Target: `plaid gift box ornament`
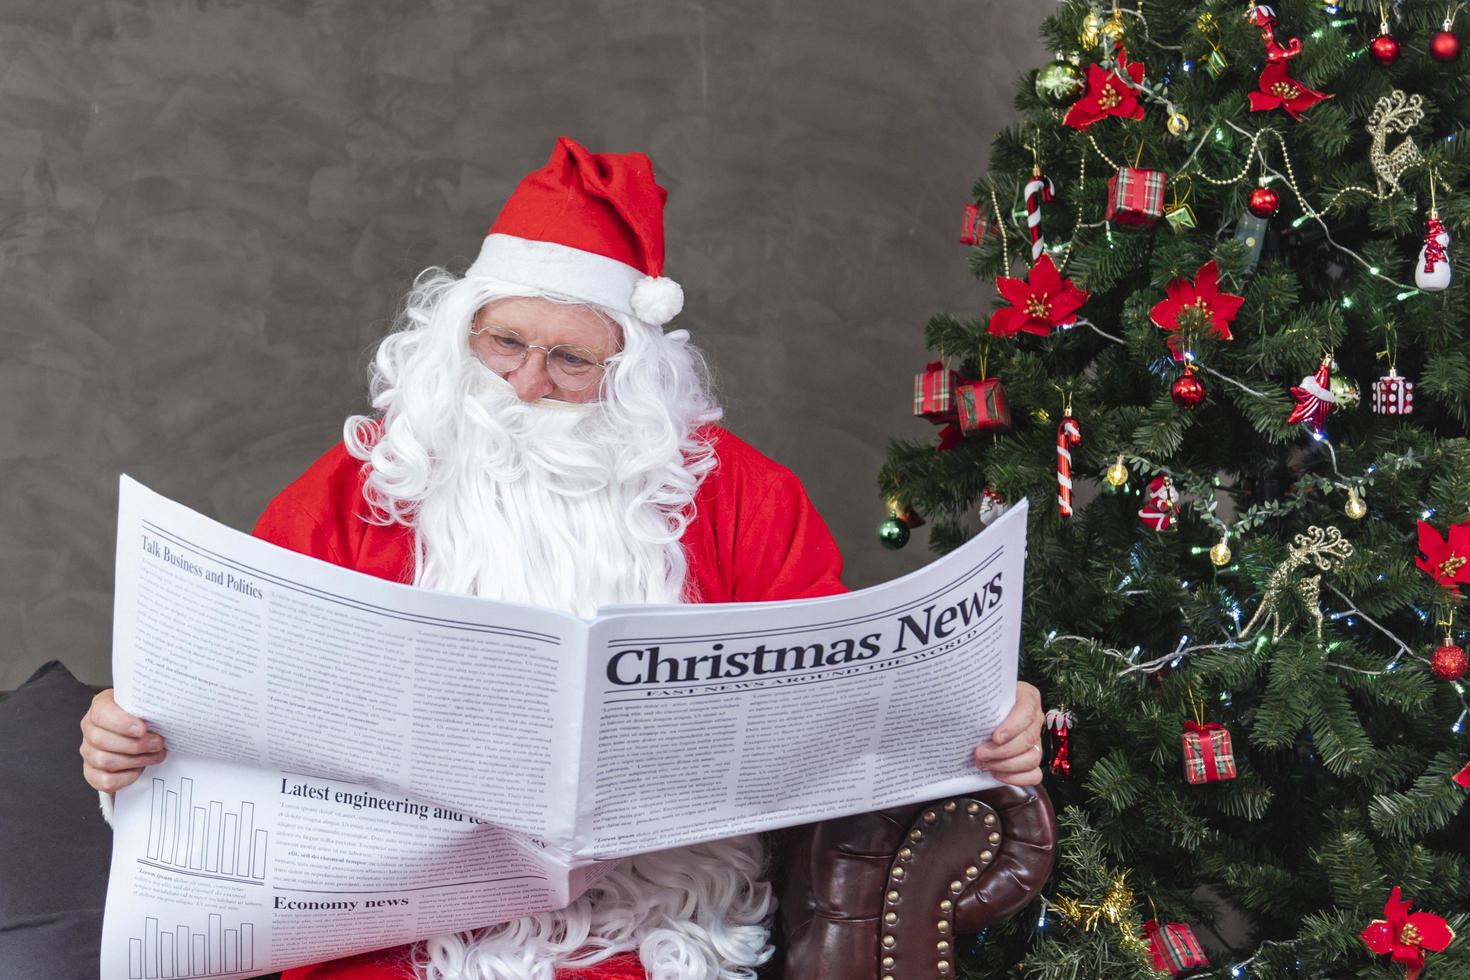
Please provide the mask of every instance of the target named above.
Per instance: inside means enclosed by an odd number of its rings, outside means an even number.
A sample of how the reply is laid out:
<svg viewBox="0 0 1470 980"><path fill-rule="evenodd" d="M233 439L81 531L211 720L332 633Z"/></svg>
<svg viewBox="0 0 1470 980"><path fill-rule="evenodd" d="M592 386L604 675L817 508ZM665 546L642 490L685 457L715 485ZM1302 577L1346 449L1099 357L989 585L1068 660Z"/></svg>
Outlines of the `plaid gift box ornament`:
<svg viewBox="0 0 1470 980"><path fill-rule="evenodd" d="M1105 217L1109 221L1119 224L1152 225L1163 213L1163 194L1167 176L1163 171L1124 167L1108 180L1108 199Z"/></svg>
<svg viewBox="0 0 1470 980"><path fill-rule="evenodd" d="M1404 377L1397 375L1396 370L1390 366L1389 373L1377 379L1373 390L1372 409L1374 413L1388 415L1407 415L1413 413L1413 383Z"/></svg>
<svg viewBox="0 0 1470 980"><path fill-rule="evenodd" d="M1209 965L1209 961L1191 928L1184 923L1167 923L1161 927L1156 920L1150 919L1144 925L1144 931L1154 969L1176 976L1188 970Z"/></svg>
<svg viewBox="0 0 1470 980"><path fill-rule="evenodd" d="M1187 721L1182 738L1184 770L1187 781L1193 784L1230 780L1236 778L1236 769L1229 732L1223 725L1216 723L1203 724L1193 721Z"/></svg>
<svg viewBox="0 0 1470 980"><path fill-rule="evenodd" d="M930 362L923 372L915 376L913 409L915 416L924 418L936 425L956 420L955 391L960 381L956 372L947 368L942 361Z"/></svg>
<svg viewBox="0 0 1470 980"><path fill-rule="evenodd" d="M1005 387L999 378L992 377L978 381L961 383L957 388L958 420L962 433L969 434L980 432L1007 432L1011 426L1011 413Z"/></svg>

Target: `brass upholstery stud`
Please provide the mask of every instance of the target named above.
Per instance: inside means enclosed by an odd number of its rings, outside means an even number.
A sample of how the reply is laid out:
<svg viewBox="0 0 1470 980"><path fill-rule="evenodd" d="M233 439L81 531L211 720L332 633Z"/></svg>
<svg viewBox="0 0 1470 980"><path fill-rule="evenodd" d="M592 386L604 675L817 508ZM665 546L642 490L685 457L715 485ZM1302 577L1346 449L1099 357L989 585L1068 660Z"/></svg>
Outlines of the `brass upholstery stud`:
<svg viewBox="0 0 1470 980"><path fill-rule="evenodd" d="M899 892L896 890L889 890L886 896L888 902L893 903L897 903L899 896Z"/></svg>
<svg viewBox="0 0 1470 980"><path fill-rule="evenodd" d="M891 871L891 876L896 879L902 879L904 876L904 870L900 867L894 867Z"/></svg>
<svg viewBox="0 0 1470 980"><path fill-rule="evenodd" d="M940 902L940 911L946 913L952 911L953 907L953 903L950 899L945 899Z"/></svg>
<svg viewBox="0 0 1470 980"><path fill-rule="evenodd" d="M881 962L882 969L891 969L894 965L895 961L893 957L889 956L884 956Z"/></svg>
<svg viewBox="0 0 1470 980"><path fill-rule="evenodd" d="M994 813L989 813L984 817L984 821L987 826L993 826L997 823L997 819Z"/></svg>
<svg viewBox="0 0 1470 980"><path fill-rule="evenodd" d="M890 911L885 914L884 919L885 923L890 924L895 924L898 920L898 915L894 912Z"/></svg>
<svg viewBox="0 0 1470 980"><path fill-rule="evenodd" d="M883 980L894 980L894 978L890 975L885 974L882 979Z"/></svg>
<svg viewBox="0 0 1470 980"><path fill-rule="evenodd" d="M949 942L945 940L940 940L937 944L937 951L940 953L947 953L949 949Z"/></svg>
<svg viewBox="0 0 1470 980"><path fill-rule="evenodd" d="M906 860L913 856L913 851L907 847L903 847L898 853L900 858Z"/></svg>
<svg viewBox="0 0 1470 980"><path fill-rule="evenodd" d="M998 844L1002 838L1000 832L992 832L988 835L988 839L991 844Z"/></svg>
<svg viewBox="0 0 1470 980"><path fill-rule="evenodd" d="M962 882L956 880L951 882L949 887L951 892L955 894L958 894L963 891L963 886Z"/></svg>
<svg viewBox="0 0 1470 980"><path fill-rule="evenodd" d="M972 865L966 868L965 873L967 877L972 879L978 876L979 872L978 868Z"/></svg>
<svg viewBox="0 0 1470 980"><path fill-rule="evenodd" d="M942 959L937 961L937 968L940 973L944 973L948 972L949 964L947 960Z"/></svg>
<svg viewBox="0 0 1470 980"><path fill-rule="evenodd" d="M938 921L937 927L940 933L948 933L950 926L948 919L942 919Z"/></svg>
<svg viewBox="0 0 1470 980"><path fill-rule="evenodd" d="M923 812L923 820L928 823L932 823L937 819L937 815L933 810Z"/></svg>
<svg viewBox="0 0 1470 980"><path fill-rule="evenodd" d="M980 853L980 860L987 863L994 857L993 852L989 850L985 850Z"/></svg>
<svg viewBox="0 0 1470 980"><path fill-rule="evenodd" d="M977 813L979 810L979 804L975 802L970 802L967 806L967 812L971 814Z"/></svg>
<svg viewBox="0 0 1470 980"><path fill-rule="evenodd" d="M884 935L882 938L882 945L886 948L892 948L896 943L896 938L892 935Z"/></svg>
<svg viewBox="0 0 1470 980"><path fill-rule="evenodd" d="M943 808L945 812L950 813L955 812L957 805L955 801L949 801L945 803Z"/></svg>
<svg viewBox="0 0 1470 980"><path fill-rule="evenodd" d="M923 839L923 832L916 828L909 832L909 839L912 841L917 842Z"/></svg>

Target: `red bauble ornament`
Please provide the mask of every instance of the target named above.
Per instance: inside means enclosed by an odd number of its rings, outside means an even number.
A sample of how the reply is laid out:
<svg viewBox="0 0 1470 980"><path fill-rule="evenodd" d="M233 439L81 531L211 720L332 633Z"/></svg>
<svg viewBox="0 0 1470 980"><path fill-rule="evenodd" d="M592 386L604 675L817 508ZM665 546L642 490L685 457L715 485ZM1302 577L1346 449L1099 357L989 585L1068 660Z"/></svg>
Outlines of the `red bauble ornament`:
<svg viewBox="0 0 1470 980"><path fill-rule="evenodd" d="M1465 675L1470 664L1465 650L1449 642L1435 649L1431 657L1431 670L1437 678L1448 681L1456 681Z"/></svg>
<svg viewBox="0 0 1470 980"><path fill-rule="evenodd" d="M1181 408L1192 411L1204 402L1207 392L1204 385L1195 374L1192 366L1186 366L1185 371L1171 384L1171 397L1175 404Z"/></svg>
<svg viewBox="0 0 1470 980"><path fill-rule="evenodd" d="M1374 61L1383 66L1390 65L1397 60L1400 52L1399 42L1389 34L1383 33L1374 38L1370 43L1368 47L1369 52Z"/></svg>
<svg viewBox="0 0 1470 980"><path fill-rule="evenodd" d="M1270 218L1279 210L1280 198L1276 192L1266 187L1256 187L1250 194L1248 200L1248 210L1254 215L1261 218Z"/></svg>
<svg viewBox="0 0 1470 980"><path fill-rule="evenodd" d="M1460 41L1455 33L1447 27L1433 34L1429 47L1431 56L1442 62L1450 62L1456 60L1460 53Z"/></svg>

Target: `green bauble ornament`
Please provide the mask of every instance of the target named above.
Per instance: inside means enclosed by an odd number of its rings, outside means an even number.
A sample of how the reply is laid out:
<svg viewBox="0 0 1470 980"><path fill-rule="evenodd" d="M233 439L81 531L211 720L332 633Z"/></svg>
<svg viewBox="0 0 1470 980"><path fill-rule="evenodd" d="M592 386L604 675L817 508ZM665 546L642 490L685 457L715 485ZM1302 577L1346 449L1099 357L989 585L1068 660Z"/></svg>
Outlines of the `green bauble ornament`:
<svg viewBox="0 0 1470 980"><path fill-rule="evenodd" d="M908 541L910 537L910 530L907 524L895 516L890 516L882 521L878 527L878 537L881 544L887 549L896 550L903 547Z"/></svg>
<svg viewBox="0 0 1470 980"><path fill-rule="evenodd" d="M1065 105L1082 93L1085 87L1084 77L1077 67L1063 61L1056 61L1040 69L1036 78L1035 86L1038 96L1055 106Z"/></svg>
<svg viewBox="0 0 1470 980"><path fill-rule="evenodd" d="M1351 409L1356 407L1360 399L1360 393L1358 387L1352 379L1334 372L1329 382L1331 391L1337 400L1336 407L1340 409Z"/></svg>

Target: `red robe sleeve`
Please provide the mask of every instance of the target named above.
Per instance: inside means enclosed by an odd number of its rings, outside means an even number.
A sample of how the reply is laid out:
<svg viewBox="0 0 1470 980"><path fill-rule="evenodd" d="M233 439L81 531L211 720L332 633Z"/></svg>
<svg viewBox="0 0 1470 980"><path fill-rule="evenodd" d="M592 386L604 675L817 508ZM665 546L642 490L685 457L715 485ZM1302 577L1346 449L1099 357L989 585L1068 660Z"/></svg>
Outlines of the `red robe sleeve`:
<svg viewBox="0 0 1470 980"><path fill-rule="evenodd" d="M734 601L777 601L825 596L848 591L841 581L842 559L833 537L794 472L765 459L757 485L746 487L737 511L732 582Z"/></svg>
<svg viewBox="0 0 1470 980"><path fill-rule="evenodd" d="M363 519L367 507L362 495L362 464L347 453L345 446L339 443L320 457L313 465L269 502L253 529L254 536L297 552L342 566L383 575L372 560L381 548L365 548L366 539L375 529Z"/></svg>
<svg viewBox="0 0 1470 980"><path fill-rule="evenodd" d="M846 591L840 579L842 560L834 540L795 474L722 427L711 424L699 432L711 442L716 462L699 487L682 540L689 563L685 601L710 603L776 601L825 596Z"/></svg>

